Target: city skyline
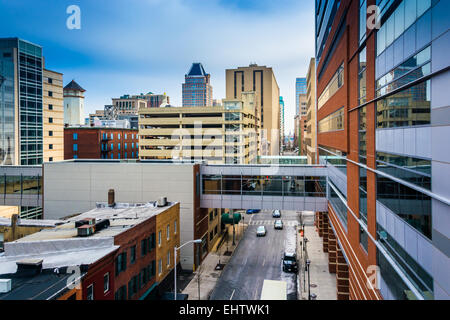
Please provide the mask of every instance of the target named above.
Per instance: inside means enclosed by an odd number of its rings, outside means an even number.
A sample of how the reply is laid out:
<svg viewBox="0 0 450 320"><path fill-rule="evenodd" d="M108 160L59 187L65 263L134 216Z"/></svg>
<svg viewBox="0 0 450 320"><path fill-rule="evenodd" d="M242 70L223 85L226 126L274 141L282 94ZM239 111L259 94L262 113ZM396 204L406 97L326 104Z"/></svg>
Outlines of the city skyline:
<svg viewBox="0 0 450 320"><path fill-rule="evenodd" d="M286 104L286 119L293 119L295 111L295 87L293 83L296 77L304 76L307 71L307 63L314 54L314 2L310 0L301 2L290 0L276 2L266 1L210 1L206 3L196 0L185 2L177 0L164 1L128 2L126 11L123 4L81 1L77 3L81 11L81 30L69 30L66 26L67 15L66 10L72 3L64 0L48 6L25 0L2 4L1 37L18 37L41 45L48 67L64 74L64 85L74 79L86 89L85 108L85 117L111 102L111 98L127 92L131 94L142 92L166 92L171 98L171 105L182 106L182 85L187 68L194 62L201 62L211 75L211 83L214 89L214 99L225 99L225 70L248 65L253 62L273 68ZM132 23L116 25L114 21L123 21L131 11L134 17ZM28 24L22 24L13 18L19 13ZM286 133L293 130L293 121L286 121ZM148 24L148 12L157 12ZM267 23L274 20L277 24ZM228 28L222 28L226 22ZM238 30L247 30L244 34ZM242 34L240 38L234 34ZM288 40L296 38L295 42Z"/></svg>

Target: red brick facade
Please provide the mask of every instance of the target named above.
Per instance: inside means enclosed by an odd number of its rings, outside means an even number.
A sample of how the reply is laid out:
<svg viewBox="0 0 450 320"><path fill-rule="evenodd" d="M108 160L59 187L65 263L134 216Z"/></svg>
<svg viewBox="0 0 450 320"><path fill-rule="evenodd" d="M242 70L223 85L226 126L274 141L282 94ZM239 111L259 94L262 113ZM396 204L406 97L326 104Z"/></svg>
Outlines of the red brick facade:
<svg viewBox="0 0 450 320"><path fill-rule="evenodd" d="M64 128L64 159L115 159L139 159L139 143L138 130L130 129L108 128L82 127L76 128L72 127Z"/></svg>

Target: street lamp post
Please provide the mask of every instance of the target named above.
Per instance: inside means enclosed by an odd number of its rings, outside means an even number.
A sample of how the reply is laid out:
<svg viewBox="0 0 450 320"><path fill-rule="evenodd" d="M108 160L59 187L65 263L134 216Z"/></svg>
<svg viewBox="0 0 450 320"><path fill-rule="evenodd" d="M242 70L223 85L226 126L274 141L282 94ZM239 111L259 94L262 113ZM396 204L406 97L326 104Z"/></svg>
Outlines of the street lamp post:
<svg viewBox="0 0 450 320"><path fill-rule="evenodd" d="M308 279L308 300L311 300L310 285L310 260L308 259L306 263L307 263Z"/></svg>
<svg viewBox="0 0 450 320"><path fill-rule="evenodd" d="M174 272L174 300L177 300L177 251L186 245L191 243L195 243L199 244L203 242L202 241L201 239L195 239L197 240L192 240L185 243L179 247L177 248L175 245L174 250L174 265L175 263Z"/></svg>

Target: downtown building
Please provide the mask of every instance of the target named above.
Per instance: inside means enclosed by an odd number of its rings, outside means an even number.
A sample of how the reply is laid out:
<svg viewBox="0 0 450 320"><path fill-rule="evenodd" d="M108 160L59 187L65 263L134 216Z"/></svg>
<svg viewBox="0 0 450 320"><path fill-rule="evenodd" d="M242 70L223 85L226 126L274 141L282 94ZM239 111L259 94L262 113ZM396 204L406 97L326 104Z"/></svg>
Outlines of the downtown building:
<svg viewBox="0 0 450 320"><path fill-rule="evenodd" d="M124 116L137 115L140 108L158 108L170 104L170 98L165 94L155 94L151 92L145 94L142 93L138 95L124 95L118 98L112 98L112 105L108 107L105 105L105 116L114 119Z"/></svg>
<svg viewBox="0 0 450 320"><path fill-rule="evenodd" d="M307 111L307 78L296 78L296 113L294 119L294 143L296 148L298 147L300 156L306 156L306 145Z"/></svg>
<svg viewBox="0 0 450 320"><path fill-rule="evenodd" d="M234 69L226 69L226 99L242 99L243 93L251 91L256 92L256 117L260 118L261 128L261 135L259 138L260 144L259 148L262 155L279 155L280 149L280 119L281 115L280 108L280 91L272 68L255 64L252 64L247 67L241 67Z"/></svg>
<svg viewBox="0 0 450 320"><path fill-rule="evenodd" d="M321 163L326 163L329 169L328 198L328 213L318 213L316 223L324 244L324 250L329 253L329 269L337 274L338 299L450 299L450 239L449 223L450 188L448 176L450 169L450 154L446 137L450 136L450 104L447 89L450 79L448 52L450 48L450 3L446 1L405 0L401 1L373 0L347 1L316 1L317 134L318 151ZM376 29L367 7L378 4L379 10Z"/></svg>
<svg viewBox="0 0 450 320"><path fill-rule="evenodd" d="M109 190L107 203L97 203L94 209L66 219L60 220L53 226L41 224L41 230L11 242L4 243L4 252L0 257L0 279L7 289L0 292L0 300L138 300L158 298L168 291L173 290L173 267L180 262L179 256L175 262L174 248L180 246L180 204L163 202L132 203L116 203L114 199L114 190ZM80 286L75 286L74 279Z"/></svg>
<svg viewBox="0 0 450 320"><path fill-rule="evenodd" d="M139 113L139 142L140 150L139 159L144 160L157 160L170 159L186 161L205 161L218 164L228 163L233 164L244 164L255 163L259 154L258 147L259 120L255 114L255 92L244 92L241 100L235 99L223 99L223 105L215 107L211 106L151 108L140 108Z"/></svg>
<svg viewBox="0 0 450 320"><path fill-rule="evenodd" d="M304 144L306 151L306 155L308 160L308 164L313 164L317 163L317 154L316 152L317 148L316 144L317 140L316 111L316 85L315 62L315 58L311 58L308 70L307 77L307 91L306 98L307 96L306 109L306 130L305 135Z"/></svg>
<svg viewBox="0 0 450 320"><path fill-rule="evenodd" d="M185 83L182 84L182 106L184 107L213 106L213 90L210 81L211 76L205 72L204 66L200 63L193 63L189 71L185 76Z"/></svg>
<svg viewBox="0 0 450 320"><path fill-rule="evenodd" d="M45 68L42 46L17 38L0 38L0 165L40 165L45 162L49 162L63 160L64 145L63 130L63 119L64 115L63 106L62 74ZM23 205L18 209L22 218L36 219L42 217L42 208L34 206Z"/></svg>
<svg viewBox="0 0 450 320"><path fill-rule="evenodd" d="M139 159L139 141L138 130L134 129L126 128L102 126L83 126L77 127L73 126L64 128L64 142L65 146L64 155L64 159L68 160L73 159Z"/></svg>

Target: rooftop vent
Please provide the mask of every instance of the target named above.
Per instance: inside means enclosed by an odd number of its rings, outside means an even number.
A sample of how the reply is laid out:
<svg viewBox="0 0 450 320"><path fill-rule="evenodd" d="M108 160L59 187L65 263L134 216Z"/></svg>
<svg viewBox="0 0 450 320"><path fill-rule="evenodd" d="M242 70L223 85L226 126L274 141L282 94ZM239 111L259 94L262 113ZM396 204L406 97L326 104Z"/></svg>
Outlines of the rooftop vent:
<svg viewBox="0 0 450 320"><path fill-rule="evenodd" d="M33 276L38 274L41 273L42 269L43 261L42 259L23 259L25 260L18 261L16 262L17 266L17 274L23 276Z"/></svg>
<svg viewBox="0 0 450 320"><path fill-rule="evenodd" d="M95 225L83 225L77 228L77 235L80 237L88 237L94 234L95 232Z"/></svg>
<svg viewBox="0 0 450 320"><path fill-rule="evenodd" d="M163 207L167 205L167 197L163 197L159 198L159 199L157 203L158 207Z"/></svg>
<svg viewBox="0 0 450 320"><path fill-rule="evenodd" d="M114 207L115 205L115 193L114 189L110 189L108 192L108 206L110 207Z"/></svg>
<svg viewBox="0 0 450 320"><path fill-rule="evenodd" d="M95 218L86 218L75 222L75 227L78 228L85 225L91 225L91 226L95 225Z"/></svg>
<svg viewBox="0 0 450 320"><path fill-rule="evenodd" d="M0 279L0 293L7 293L11 291L11 279Z"/></svg>

